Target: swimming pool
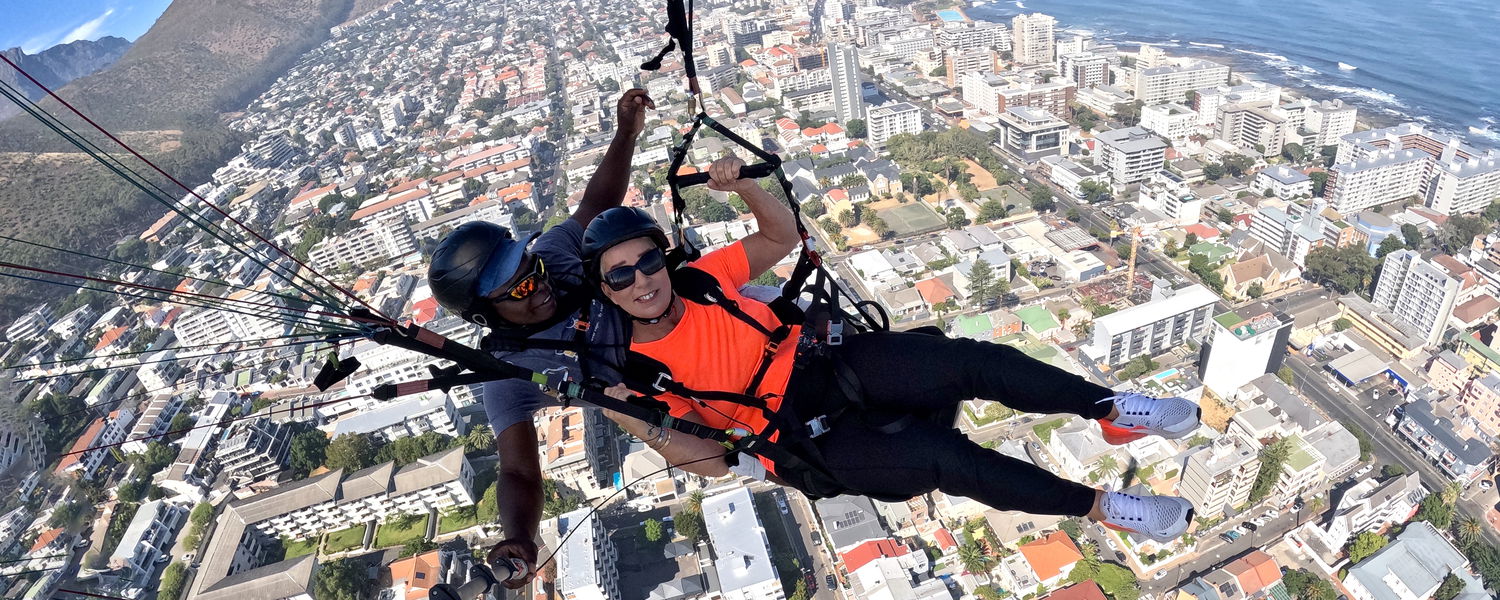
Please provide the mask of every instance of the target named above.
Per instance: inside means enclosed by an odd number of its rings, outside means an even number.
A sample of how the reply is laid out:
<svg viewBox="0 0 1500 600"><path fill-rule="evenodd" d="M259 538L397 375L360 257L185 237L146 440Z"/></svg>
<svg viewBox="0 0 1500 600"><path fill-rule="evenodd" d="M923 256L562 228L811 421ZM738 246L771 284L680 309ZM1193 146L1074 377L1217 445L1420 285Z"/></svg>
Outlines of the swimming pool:
<svg viewBox="0 0 1500 600"><path fill-rule="evenodd" d="M957 10L951 9L936 11L936 15L945 22L960 22L966 20L963 14Z"/></svg>
<svg viewBox="0 0 1500 600"><path fill-rule="evenodd" d="M1152 377L1152 379L1161 382L1176 376L1180 372L1176 367L1162 372Z"/></svg>

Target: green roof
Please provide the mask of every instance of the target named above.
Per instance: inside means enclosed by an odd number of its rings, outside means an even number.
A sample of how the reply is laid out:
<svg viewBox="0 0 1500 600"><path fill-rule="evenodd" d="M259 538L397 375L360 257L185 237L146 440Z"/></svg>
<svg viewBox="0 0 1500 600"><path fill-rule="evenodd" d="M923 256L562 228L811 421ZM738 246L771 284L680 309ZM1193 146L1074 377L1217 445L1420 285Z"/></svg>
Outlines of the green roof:
<svg viewBox="0 0 1500 600"><path fill-rule="evenodd" d="M1486 359L1493 364L1500 365L1500 353L1498 353L1478 340L1474 339L1472 335L1463 335L1459 338Z"/></svg>
<svg viewBox="0 0 1500 600"><path fill-rule="evenodd" d="M1190 254L1206 255L1211 262L1217 262L1232 254L1233 250L1229 247L1224 245L1210 242L1200 242L1190 247Z"/></svg>
<svg viewBox="0 0 1500 600"><path fill-rule="evenodd" d="M242 387L248 385L251 381L251 372L248 370L242 370L237 374L235 386Z"/></svg>
<svg viewBox="0 0 1500 600"><path fill-rule="evenodd" d="M1045 332L1060 327L1059 323L1055 319L1051 312L1040 306L1031 306L1015 311L1014 314L1023 321L1030 330L1039 333Z"/></svg>
<svg viewBox="0 0 1500 600"><path fill-rule="evenodd" d="M1286 459L1286 465L1291 468L1294 472L1299 472L1306 469L1316 462L1316 458L1310 453L1307 443L1299 436L1292 436L1293 449Z"/></svg>
<svg viewBox="0 0 1500 600"><path fill-rule="evenodd" d="M987 334L993 330L994 326L988 313L984 313L976 315L960 317L956 323L959 332L962 337L967 337L972 338Z"/></svg>
<svg viewBox="0 0 1500 600"><path fill-rule="evenodd" d="M1214 317L1215 321L1226 329L1232 328L1243 320L1235 312L1228 312Z"/></svg>

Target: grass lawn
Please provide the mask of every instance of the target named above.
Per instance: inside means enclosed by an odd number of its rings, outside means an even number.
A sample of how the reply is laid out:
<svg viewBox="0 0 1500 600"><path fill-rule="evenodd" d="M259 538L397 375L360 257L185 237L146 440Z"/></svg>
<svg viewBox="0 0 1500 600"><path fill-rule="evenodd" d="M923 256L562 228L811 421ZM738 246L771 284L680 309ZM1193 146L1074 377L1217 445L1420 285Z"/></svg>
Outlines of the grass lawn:
<svg viewBox="0 0 1500 600"><path fill-rule="evenodd" d="M292 540L283 538L283 547L285 551L285 559L289 559L315 553L318 543L318 538L310 538L299 540Z"/></svg>
<svg viewBox="0 0 1500 600"><path fill-rule="evenodd" d="M395 522L395 516L379 525L376 535L375 546L381 548L404 545L421 539L425 533L426 523L426 518L419 519L408 528L401 528Z"/></svg>
<svg viewBox="0 0 1500 600"><path fill-rule="evenodd" d="M358 548L362 545L366 526L361 524L349 528L332 532L327 535L325 552L334 553Z"/></svg>
<svg viewBox="0 0 1500 600"><path fill-rule="evenodd" d="M456 513L441 516L438 531L441 535L470 528L476 526L479 522L477 516L469 513Z"/></svg>
<svg viewBox="0 0 1500 600"><path fill-rule="evenodd" d="M1062 418L1038 424L1033 427L1034 432L1043 443L1050 443L1051 432L1067 424L1068 418Z"/></svg>

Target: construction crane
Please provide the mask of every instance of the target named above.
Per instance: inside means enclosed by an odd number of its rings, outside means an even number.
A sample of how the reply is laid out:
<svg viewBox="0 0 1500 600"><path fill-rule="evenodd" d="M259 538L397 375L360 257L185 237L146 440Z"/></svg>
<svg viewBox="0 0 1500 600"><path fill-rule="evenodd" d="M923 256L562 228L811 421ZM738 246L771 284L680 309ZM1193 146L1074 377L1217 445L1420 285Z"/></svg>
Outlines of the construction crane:
<svg viewBox="0 0 1500 600"><path fill-rule="evenodd" d="M1131 236L1130 256L1128 260L1126 297L1129 297L1134 291L1137 260L1139 255L1138 251L1139 247L1140 226L1134 226L1129 232ZM1111 220L1111 230L1109 234L1112 240L1120 235L1128 233L1119 229L1118 221Z"/></svg>

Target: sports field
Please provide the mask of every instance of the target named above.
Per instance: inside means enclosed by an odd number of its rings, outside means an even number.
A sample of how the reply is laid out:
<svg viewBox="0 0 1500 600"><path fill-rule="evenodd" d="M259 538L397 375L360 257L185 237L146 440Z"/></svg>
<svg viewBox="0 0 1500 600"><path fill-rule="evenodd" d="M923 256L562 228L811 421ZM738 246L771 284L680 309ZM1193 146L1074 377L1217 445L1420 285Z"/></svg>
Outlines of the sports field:
<svg viewBox="0 0 1500 600"><path fill-rule="evenodd" d="M924 204L914 202L878 211L878 214L898 237L908 236L943 229L946 225L946 221L930 208Z"/></svg>

